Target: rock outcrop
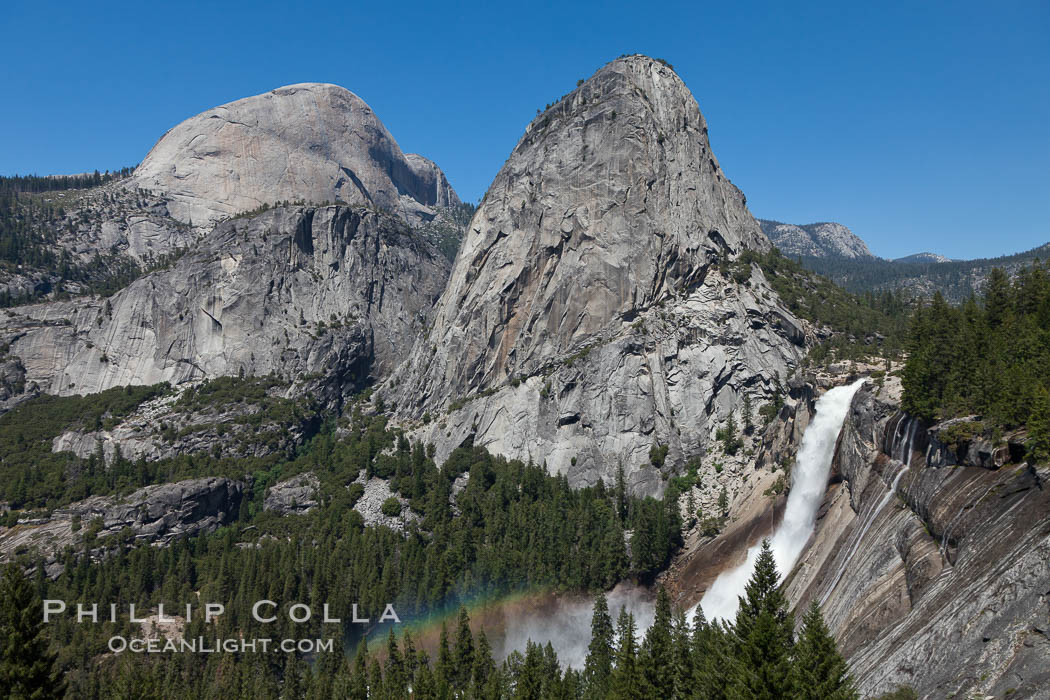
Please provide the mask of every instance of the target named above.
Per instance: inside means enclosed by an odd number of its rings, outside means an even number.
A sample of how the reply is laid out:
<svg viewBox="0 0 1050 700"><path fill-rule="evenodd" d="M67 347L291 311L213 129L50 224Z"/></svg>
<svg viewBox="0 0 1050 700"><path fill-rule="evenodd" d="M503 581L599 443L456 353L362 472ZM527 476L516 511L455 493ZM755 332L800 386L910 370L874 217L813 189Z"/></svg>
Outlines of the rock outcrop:
<svg viewBox="0 0 1050 700"><path fill-rule="evenodd" d="M317 208L292 206L223 222L169 268L144 276L110 298L41 304L13 309L0 316L0 334L25 367L25 381L54 394L91 393L126 384L175 383L218 376L274 374L292 379L322 374L335 394L357 390L369 377L381 376L399 361L426 323L448 275L448 260L395 217L362 207L329 206Z"/></svg>
<svg viewBox="0 0 1050 700"><path fill-rule="evenodd" d="M874 260L875 256L870 251L864 241L842 224L831 222L814 223L801 226L768 220L760 220L762 230L774 245L785 255L792 258L800 256L824 258L843 258L859 260Z"/></svg>
<svg viewBox="0 0 1050 700"><path fill-rule="evenodd" d="M313 472L307 472L282 481L275 484L267 490L264 500L263 509L269 511L273 511L281 515L298 514L304 514L318 506L317 495L320 484L319 478Z"/></svg>
<svg viewBox="0 0 1050 700"><path fill-rule="evenodd" d="M421 156L405 154L369 106L352 92L331 84L303 83L284 87L216 107L180 123L165 134L136 169L128 185L165 196L174 219L204 227L228 217L284 201L312 203L338 202L376 207L401 216L411 226L434 217L435 209L460 203L440 168Z"/></svg>
<svg viewBox="0 0 1050 700"><path fill-rule="evenodd" d="M1050 683L1050 649L1048 609L1050 590L1050 490L1046 489L1050 467L994 457L996 450L950 448L937 440L939 432L899 413L894 398L861 389L840 438L835 470L843 481L831 484L814 537L785 587L791 602L804 607L814 598L822 604L824 614L866 696L908 685L925 697L997 696L1042 697Z"/></svg>
<svg viewBox="0 0 1050 700"><path fill-rule="evenodd" d="M747 392L758 407L801 354L802 328L782 306L756 266L736 262L746 250L766 250L770 244L746 208L744 196L725 178L709 146L706 123L689 91L670 67L642 55L614 60L532 122L492 184L471 221L427 339L383 390L404 421L423 420L420 437L437 445L439 458L467 439L507 456L531 459L567 476L574 485L612 480L621 463L635 492L658 493L662 476L647 457L653 444L669 444L667 468L702 450Z"/></svg>
<svg viewBox="0 0 1050 700"><path fill-rule="evenodd" d="M124 533L126 529L135 539L156 544L165 544L176 538L208 533L236 518L245 488L244 483L221 477L209 477L143 487L124 498L112 496L95 496L55 510L49 518L0 529L0 560L9 561L14 555L33 550L44 557L49 576L58 576L62 570L56 556L67 546L78 546L88 536L96 539ZM92 552L93 556L101 556L106 553L104 547Z"/></svg>
<svg viewBox="0 0 1050 700"><path fill-rule="evenodd" d="M379 526L386 527L399 532L404 531L407 525L420 520L420 516L410 509L407 499L393 491L388 480L377 477L368 478L363 470L360 475L353 483L360 484L363 488L362 494L352 508L362 516L362 520L365 526ZM383 505L390 497L396 497L401 509L397 515L388 515L383 512Z"/></svg>
<svg viewBox="0 0 1050 700"><path fill-rule="evenodd" d="M282 383L268 389L266 397L261 400L245 399L243 395L224 403L196 408L183 404L186 392L175 391L146 401L114 425L97 427L72 426L52 439L52 452L70 452L85 460L100 451L105 465L112 465L117 455L129 461L145 460L149 462L191 454L221 455L225 458L263 457L271 454L290 455L311 435L320 421L317 409L308 395L289 399L290 394L300 393L295 387ZM265 385L269 380L245 380Z"/></svg>

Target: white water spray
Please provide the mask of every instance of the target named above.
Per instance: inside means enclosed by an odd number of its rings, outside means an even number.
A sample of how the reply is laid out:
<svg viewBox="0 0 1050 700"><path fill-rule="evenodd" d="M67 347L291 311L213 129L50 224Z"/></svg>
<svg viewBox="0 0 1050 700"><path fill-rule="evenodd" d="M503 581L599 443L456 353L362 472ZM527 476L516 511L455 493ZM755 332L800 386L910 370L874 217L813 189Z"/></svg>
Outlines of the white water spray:
<svg viewBox="0 0 1050 700"><path fill-rule="evenodd" d="M817 401L814 417L805 431L792 474L792 484L782 522L769 540L779 572L784 577L791 571L813 531L816 514L825 492L838 436L847 414L854 394L866 380L861 379L849 385L830 389ZM705 594L700 604L707 618L730 620L735 616L746 583L752 575L762 545L755 545L748 550L746 562L734 570L723 572Z"/></svg>

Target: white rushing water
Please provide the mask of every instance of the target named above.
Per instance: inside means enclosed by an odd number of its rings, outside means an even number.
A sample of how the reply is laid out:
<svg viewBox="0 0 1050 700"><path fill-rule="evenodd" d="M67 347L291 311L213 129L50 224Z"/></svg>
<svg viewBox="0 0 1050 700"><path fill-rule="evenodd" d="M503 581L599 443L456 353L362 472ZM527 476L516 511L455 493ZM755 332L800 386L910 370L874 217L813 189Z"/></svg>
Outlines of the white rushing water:
<svg viewBox="0 0 1050 700"><path fill-rule="evenodd" d="M813 418L804 434L792 473L792 483L782 521L769 540L780 575L785 577L792 569L813 531L816 513L824 496L838 436L847 414L854 394L866 380L861 379L847 386L837 387L828 391L817 401ZM739 598L752 574L761 547L759 543L748 550L746 562L734 570L722 572L699 603L708 619L733 619L739 606Z"/></svg>

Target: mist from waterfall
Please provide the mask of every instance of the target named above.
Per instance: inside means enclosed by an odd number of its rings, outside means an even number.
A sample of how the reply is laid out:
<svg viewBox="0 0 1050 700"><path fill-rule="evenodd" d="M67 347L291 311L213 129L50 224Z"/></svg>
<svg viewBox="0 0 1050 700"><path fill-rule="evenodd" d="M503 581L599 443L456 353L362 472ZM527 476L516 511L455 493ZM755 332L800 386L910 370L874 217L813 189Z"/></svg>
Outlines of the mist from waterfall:
<svg viewBox="0 0 1050 700"><path fill-rule="evenodd" d="M782 521L769 540L780 576L785 576L792 570L814 529L815 517L825 493L838 436L847 414L854 394L866 380L860 379L849 385L830 389L817 401L813 418L805 431L792 473L791 487ZM735 569L721 573L699 602L708 620L717 618L731 621L735 616L746 584L753 572L762 544L758 544L748 549L746 562ZM690 612L690 618L695 612L695 606Z"/></svg>

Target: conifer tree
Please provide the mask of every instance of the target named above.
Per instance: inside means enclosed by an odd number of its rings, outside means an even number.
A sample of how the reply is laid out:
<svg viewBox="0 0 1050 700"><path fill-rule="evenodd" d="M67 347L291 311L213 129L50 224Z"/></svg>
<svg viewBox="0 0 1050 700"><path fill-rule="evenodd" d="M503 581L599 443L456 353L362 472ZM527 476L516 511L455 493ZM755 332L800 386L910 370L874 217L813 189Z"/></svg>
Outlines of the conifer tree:
<svg viewBox="0 0 1050 700"><path fill-rule="evenodd" d="M530 639L526 644L525 652L519 663L514 664L516 668L515 679L515 689L514 696L515 700L540 700L543 694L544 678L544 653L542 647Z"/></svg>
<svg viewBox="0 0 1050 700"><path fill-rule="evenodd" d="M65 685L56 672L55 665L56 655L48 651L48 642L43 633L42 604L18 564L12 563L7 565L0 580L0 696L14 700L44 700L62 697L65 691Z"/></svg>
<svg viewBox="0 0 1050 700"><path fill-rule="evenodd" d="M480 697L485 696L485 691L490 679L495 673L495 665L493 660L491 646L483 629L479 631L478 640L472 671L472 682L475 696Z"/></svg>
<svg viewBox="0 0 1050 700"><path fill-rule="evenodd" d="M350 692L348 697L352 700L367 700L368 696L368 680L367 676L368 656L366 641L362 640L359 645L354 659L349 681Z"/></svg>
<svg viewBox="0 0 1050 700"><path fill-rule="evenodd" d="M1050 460L1050 392L1044 387L1040 387L1036 393L1032 407L1032 411L1027 423L1028 432L1027 451L1027 458L1034 463L1042 463Z"/></svg>
<svg viewBox="0 0 1050 700"><path fill-rule="evenodd" d="M394 634L393 629L388 632L386 668L384 676L384 688L389 697L402 697L407 691L408 679L404 662Z"/></svg>
<svg viewBox="0 0 1050 700"><path fill-rule="evenodd" d="M732 699L761 700L773 700L791 696L790 659L793 637L793 619L784 596L779 587L779 576L769 541L764 539L752 576L746 586L735 621L733 662L727 695Z"/></svg>
<svg viewBox="0 0 1050 700"><path fill-rule="evenodd" d="M674 687L673 665L674 653L672 634L673 621L670 598L665 589L661 587L658 592L655 608L654 622L646 632L639 655L639 665L647 696L651 697L668 698L672 696Z"/></svg>
<svg viewBox="0 0 1050 700"><path fill-rule="evenodd" d="M670 671L672 678L672 692L671 697L675 700L685 700L692 696L692 664L693 660L692 645L689 623L686 614L679 609L674 616L672 631L672 667Z"/></svg>
<svg viewBox="0 0 1050 700"><path fill-rule="evenodd" d="M372 659L368 672L369 698L382 697L383 679L382 667L378 659ZM282 699L294 700L299 696L295 695L286 695L282 694Z"/></svg>
<svg viewBox="0 0 1050 700"><path fill-rule="evenodd" d="M698 606L694 617L692 646L693 650L692 672L694 697L710 700L724 700L730 660L728 635L719 621L707 622L702 609Z"/></svg>
<svg viewBox="0 0 1050 700"><path fill-rule="evenodd" d="M595 598L592 615L591 628L591 638L583 672L583 681L586 699L603 700L608 696L612 671L614 632L606 596L601 591Z"/></svg>
<svg viewBox="0 0 1050 700"><path fill-rule="evenodd" d="M443 621L440 634L437 663L435 669L435 676L439 691L444 687L450 687L453 679L454 673L452 657L449 647L449 639L447 626Z"/></svg>
<svg viewBox="0 0 1050 700"><path fill-rule="evenodd" d="M459 690L465 690L470 683L474 662L475 653L473 636L469 624L469 616L465 606L461 606L459 611L457 632L453 652L454 666L453 687Z"/></svg>
<svg viewBox="0 0 1050 700"><path fill-rule="evenodd" d="M838 651L836 644L824 621L818 604L814 601L805 615L794 650L795 654L792 669L794 697L800 700L855 700L859 697L850 678L845 660Z"/></svg>
<svg viewBox="0 0 1050 700"><path fill-rule="evenodd" d="M621 607L617 625L617 645L614 670L611 681L611 691L608 697L618 700L640 700L644 697L641 676L637 664L636 625L633 616Z"/></svg>

